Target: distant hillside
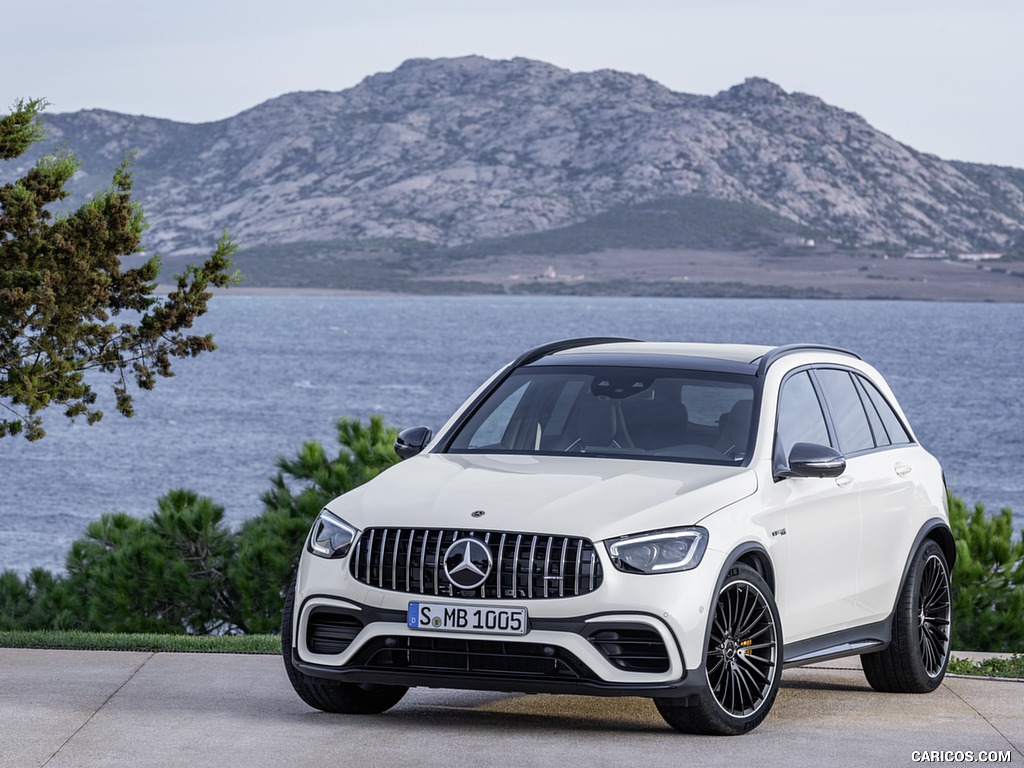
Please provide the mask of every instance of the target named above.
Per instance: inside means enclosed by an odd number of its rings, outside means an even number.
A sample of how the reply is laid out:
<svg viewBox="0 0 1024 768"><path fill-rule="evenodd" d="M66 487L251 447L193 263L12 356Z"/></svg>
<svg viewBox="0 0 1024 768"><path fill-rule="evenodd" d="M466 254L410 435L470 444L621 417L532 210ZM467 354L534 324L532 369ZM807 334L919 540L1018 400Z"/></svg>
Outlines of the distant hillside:
<svg viewBox="0 0 1024 768"><path fill-rule="evenodd" d="M877 131L857 115L756 78L711 97L676 93L643 76L610 71L575 73L529 59L498 61L472 57L446 60L410 60L392 72L374 75L344 92L289 93L221 122L195 125L99 111L44 115L49 134L45 149L66 144L83 160L77 190L86 194L107 183L125 151L136 150L136 193L150 220L149 246L170 256L208 252L222 229L228 229L247 249L304 242L368 245L391 242L433 253L576 252L614 248L711 247L733 251L803 233L844 245L902 250L913 248L1024 253L1024 170L950 162L918 152ZM18 176L33 158L0 166L0 180Z"/></svg>

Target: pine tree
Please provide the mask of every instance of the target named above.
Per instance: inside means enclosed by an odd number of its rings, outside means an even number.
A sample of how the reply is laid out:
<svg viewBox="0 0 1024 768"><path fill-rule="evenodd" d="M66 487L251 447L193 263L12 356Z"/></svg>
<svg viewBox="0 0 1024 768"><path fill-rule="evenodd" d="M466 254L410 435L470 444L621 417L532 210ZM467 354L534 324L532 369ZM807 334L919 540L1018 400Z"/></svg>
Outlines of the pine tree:
<svg viewBox="0 0 1024 768"><path fill-rule="evenodd" d="M65 187L80 166L75 156L67 152L42 157L22 179L0 186L0 413L0 436L22 434L31 441L44 437L41 412L52 405L61 405L67 418L84 416L90 425L102 417L88 372L97 372L110 376L117 410L126 417L134 413L130 384L145 390L154 388L156 376L171 376L171 359L193 356L216 348L211 335L183 334L207 309L211 286L224 287L238 278L229 272L236 245L224 233L211 256L200 267L188 266L164 301L154 295L161 260L155 255L134 268L123 269L123 262L141 252L141 236L147 225L141 207L133 201L130 159L126 159L114 173L112 186L69 213L55 216L50 209L68 197ZM0 118L0 162L16 159L44 135L38 117L46 105L43 100L19 101L10 114ZM113 323L114 316L133 312L133 321Z"/></svg>
<svg viewBox="0 0 1024 768"><path fill-rule="evenodd" d="M107 514L87 526L86 535L74 542L67 559L68 585L77 598L82 628L95 631L209 634L237 631L233 618L234 601L227 578L228 567L235 556L235 537L223 524L223 508L189 490L175 490L158 500L158 510L148 519L139 519L123 513Z"/></svg>
<svg viewBox="0 0 1024 768"><path fill-rule="evenodd" d="M998 652L1024 652L1024 531L1020 531L1015 542L1011 509L1005 508L992 517L986 514L984 505L977 503L969 514L962 499L949 495L950 519L957 550L957 558L953 573L953 647L959 650L980 650Z"/></svg>

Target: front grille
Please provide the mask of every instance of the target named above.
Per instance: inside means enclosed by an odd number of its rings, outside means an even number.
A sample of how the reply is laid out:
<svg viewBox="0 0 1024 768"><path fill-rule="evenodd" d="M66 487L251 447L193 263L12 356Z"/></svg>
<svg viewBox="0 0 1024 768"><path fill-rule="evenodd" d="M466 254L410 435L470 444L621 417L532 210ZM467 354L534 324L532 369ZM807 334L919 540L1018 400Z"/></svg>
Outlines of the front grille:
<svg viewBox="0 0 1024 768"><path fill-rule="evenodd" d="M586 539L553 535L506 532L479 532L444 529L369 528L361 535L351 559L351 573L357 580L368 585L399 592L450 597L521 600L578 596L593 592L602 583L602 570L593 543ZM457 539L473 537L483 541L490 551L494 567L484 584L471 591L451 584L444 573L444 554Z"/></svg>
<svg viewBox="0 0 1024 768"><path fill-rule="evenodd" d="M352 666L405 670L416 672L439 672L453 676L463 675L497 677L542 679L596 679L595 675L583 662L570 652L562 648L542 644L488 640L471 640L428 637L399 637L376 638L362 648L352 661Z"/></svg>
<svg viewBox="0 0 1024 768"><path fill-rule="evenodd" d="M667 649L659 633L648 626L605 628L594 633L587 638L616 667L628 671L653 673L669 671L670 663Z"/></svg>
<svg viewBox="0 0 1024 768"><path fill-rule="evenodd" d="M346 650L356 636L362 629L363 625L357 618L351 616L320 611L315 611L308 617L306 643L311 652L321 654L339 654Z"/></svg>

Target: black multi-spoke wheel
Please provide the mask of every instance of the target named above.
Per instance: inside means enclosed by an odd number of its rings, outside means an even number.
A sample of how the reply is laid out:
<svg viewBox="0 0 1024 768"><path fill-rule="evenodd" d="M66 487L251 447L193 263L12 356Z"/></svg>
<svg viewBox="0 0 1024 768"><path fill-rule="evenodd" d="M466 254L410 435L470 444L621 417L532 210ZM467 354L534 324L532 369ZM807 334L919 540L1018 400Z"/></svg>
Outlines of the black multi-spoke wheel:
<svg viewBox="0 0 1024 768"><path fill-rule="evenodd" d="M751 730L763 720L772 706L779 687L781 638L779 617L770 588L754 570L742 565L731 570L720 592L714 610L705 657L707 686L692 706L680 706L667 699L655 700L659 710L670 725L685 733L736 734Z"/></svg>
<svg viewBox="0 0 1024 768"><path fill-rule="evenodd" d="M757 711L763 704L776 677L778 642L776 625L765 595L751 583L736 581L727 585L720 595L714 618L707 655L707 673L709 684L717 702L730 715L742 717Z"/></svg>
<svg viewBox="0 0 1024 768"><path fill-rule="evenodd" d="M920 547L913 558L894 613L891 643L884 651L861 655L862 664L867 681L875 690L887 692L926 693L938 687L944 677L949 658L952 609L949 567L942 550L935 542L928 540Z"/></svg>
<svg viewBox="0 0 1024 768"><path fill-rule="evenodd" d="M921 657L926 673L933 678L944 673L949 654L951 619L951 604L950 581L945 562L939 554L931 554L925 562L922 578L922 588L918 598L917 608Z"/></svg>

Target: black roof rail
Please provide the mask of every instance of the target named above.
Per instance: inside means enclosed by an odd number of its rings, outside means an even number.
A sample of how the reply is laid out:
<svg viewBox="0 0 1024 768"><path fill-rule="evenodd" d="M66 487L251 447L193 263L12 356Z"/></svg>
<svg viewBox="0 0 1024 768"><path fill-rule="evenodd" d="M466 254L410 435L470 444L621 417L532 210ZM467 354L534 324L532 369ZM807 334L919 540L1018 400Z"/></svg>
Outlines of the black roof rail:
<svg viewBox="0 0 1024 768"><path fill-rule="evenodd" d="M756 375L761 378L770 366L779 359L787 355L807 351L824 351L847 355L859 360L863 359L859 355L847 349L826 345L806 343L795 343L776 347L761 356Z"/></svg>
<svg viewBox="0 0 1024 768"><path fill-rule="evenodd" d="M562 351L580 347L611 343L628 342L637 342L642 340L622 337L583 337L563 339L543 344L527 351L522 354L512 362L509 368L510 371L533 362L543 357Z"/></svg>

